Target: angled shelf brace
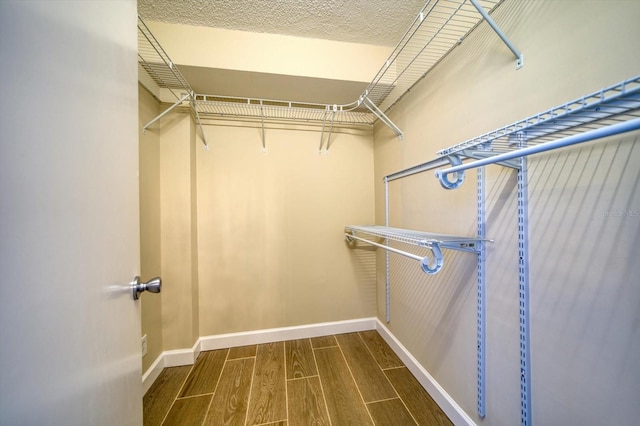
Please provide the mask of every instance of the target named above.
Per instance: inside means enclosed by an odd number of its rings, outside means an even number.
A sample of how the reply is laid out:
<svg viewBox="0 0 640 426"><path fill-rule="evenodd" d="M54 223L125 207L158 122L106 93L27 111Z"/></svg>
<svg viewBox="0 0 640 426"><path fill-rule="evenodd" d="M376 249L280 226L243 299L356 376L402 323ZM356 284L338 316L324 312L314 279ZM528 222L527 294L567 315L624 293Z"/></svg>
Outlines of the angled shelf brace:
<svg viewBox="0 0 640 426"><path fill-rule="evenodd" d="M480 240L473 238L462 237L396 228L379 226L360 226L350 225L345 227L345 239L350 242L355 240L376 246L397 254L420 261L422 270L428 274L434 274L440 271L444 262L442 248L475 253L478 253ZM430 249L432 256L419 256L370 239L364 238L360 235L391 241L400 242Z"/></svg>
<svg viewBox="0 0 640 426"><path fill-rule="evenodd" d="M512 52L516 58L516 69L520 69L524 65L523 60L523 55L511 42L499 27L493 19L484 9L479 3L478 0L470 0L473 5L483 17L485 20Z"/></svg>
<svg viewBox="0 0 640 426"><path fill-rule="evenodd" d="M138 47L139 81L157 98L163 102L173 102L173 104L143 127L143 131L177 107L187 101L195 116L205 148L209 149L195 101L195 94L186 80L155 38L142 19L138 16Z"/></svg>

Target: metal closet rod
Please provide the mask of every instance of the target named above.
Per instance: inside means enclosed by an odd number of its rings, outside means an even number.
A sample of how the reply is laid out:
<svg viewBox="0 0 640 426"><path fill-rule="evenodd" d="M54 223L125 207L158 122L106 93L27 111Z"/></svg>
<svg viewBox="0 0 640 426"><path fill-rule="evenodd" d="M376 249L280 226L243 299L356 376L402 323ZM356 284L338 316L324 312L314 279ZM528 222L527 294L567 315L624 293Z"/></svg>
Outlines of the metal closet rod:
<svg viewBox="0 0 640 426"><path fill-rule="evenodd" d="M590 141L620 134L640 129L640 118L636 118L631 120L588 131L556 140L532 146L482 159L436 171L436 177L441 178L449 174L493 164L527 156Z"/></svg>
<svg viewBox="0 0 640 426"><path fill-rule="evenodd" d="M373 241L356 236L353 234L345 232L345 236L348 241L357 240L386 250L415 260L419 261L423 271L428 274L435 274L441 270L443 265L443 255L438 243L434 243L428 247L431 251L433 255L433 263L427 255L423 257L401 250L397 249L388 245L381 244Z"/></svg>

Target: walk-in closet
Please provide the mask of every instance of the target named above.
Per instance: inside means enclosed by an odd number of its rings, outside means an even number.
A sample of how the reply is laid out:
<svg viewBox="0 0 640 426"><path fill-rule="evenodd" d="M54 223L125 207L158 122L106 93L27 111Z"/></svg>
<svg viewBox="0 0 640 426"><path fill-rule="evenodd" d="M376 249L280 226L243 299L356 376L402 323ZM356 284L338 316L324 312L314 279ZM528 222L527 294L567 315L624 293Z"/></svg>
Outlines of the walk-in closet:
<svg viewBox="0 0 640 426"><path fill-rule="evenodd" d="M640 61L640 2L636 0L503 0L195 1L140 0L51 6L51 2L0 2L2 65L2 325L1 424L46 424L243 425L634 425L640 417ZM38 379L51 373L50 386Z"/></svg>

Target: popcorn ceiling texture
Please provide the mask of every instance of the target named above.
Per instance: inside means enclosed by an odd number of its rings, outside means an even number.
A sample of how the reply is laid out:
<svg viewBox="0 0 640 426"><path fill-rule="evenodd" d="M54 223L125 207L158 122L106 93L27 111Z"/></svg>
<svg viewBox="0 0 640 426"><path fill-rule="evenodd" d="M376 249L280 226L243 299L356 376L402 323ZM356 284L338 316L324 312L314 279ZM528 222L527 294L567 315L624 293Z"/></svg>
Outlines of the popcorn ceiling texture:
<svg viewBox="0 0 640 426"><path fill-rule="evenodd" d="M232 0L138 0L138 12L144 20L200 26L206 26L243 31L268 33L387 46L395 46L425 4L425 0Z"/></svg>

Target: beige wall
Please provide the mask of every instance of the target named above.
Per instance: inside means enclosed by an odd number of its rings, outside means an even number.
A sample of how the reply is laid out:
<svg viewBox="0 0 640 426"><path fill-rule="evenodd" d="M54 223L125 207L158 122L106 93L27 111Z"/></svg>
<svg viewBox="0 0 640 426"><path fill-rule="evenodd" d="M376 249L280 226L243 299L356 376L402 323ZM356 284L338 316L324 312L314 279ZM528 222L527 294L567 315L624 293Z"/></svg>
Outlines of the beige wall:
<svg viewBox="0 0 640 426"><path fill-rule="evenodd" d="M161 242L160 179L160 156L159 129L155 127L143 132L143 126L157 116L161 110L157 102L143 87L139 85L139 170L140 192L140 224L141 258L140 273L142 280L146 281L156 276L161 276ZM143 356L142 371L146 371L163 350L162 329L162 293L158 294L141 293L142 336L147 335L147 355Z"/></svg>
<svg viewBox="0 0 640 426"><path fill-rule="evenodd" d="M161 119L159 124L160 134L159 143L160 147L161 227L161 258L163 286L162 293L162 325L164 350L183 349L192 347L198 337L197 298L198 277L196 272L197 256L196 246L197 218L192 212L195 204L194 153L196 148L195 129L189 114L181 111L175 111Z"/></svg>
<svg viewBox="0 0 640 426"><path fill-rule="evenodd" d="M175 110L141 136L141 178L143 238L143 276L162 275L163 293L143 296L143 334L148 334L149 354L143 359L145 371L163 350L191 348L199 336L334 321L375 316L375 257L370 251L350 251L342 236L345 223L374 223L373 148L371 131L359 129L334 129L330 153L319 155L320 129L312 126L268 125L266 130L267 152L262 151L261 129L250 123L210 121L204 128L210 148L206 151L189 113ZM148 122L158 108L157 102L145 90L141 99L141 124Z"/></svg>
<svg viewBox="0 0 640 426"><path fill-rule="evenodd" d="M346 247L342 234L345 223L373 223L373 149L371 132L334 132L330 155L318 155L320 132L307 129L267 128L266 133L267 153L262 153L261 130L254 126L215 125L204 127L211 150L198 149L198 202L200 301L201 335L210 335L375 316L375 270L371 253L354 253Z"/></svg>
<svg viewBox="0 0 640 426"><path fill-rule="evenodd" d="M613 138L608 144L594 143L531 158L529 172L530 224L532 396L534 424L633 424L640 413L636 400L640 392L640 371L634 361L640 357L640 330L637 325L640 297L636 281L640 273L637 255L640 221L639 216L606 216L604 211L640 210L638 133ZM376 221L384 223L384 175L435 157L436 151L637 74L640 70L640 56L635 54L640 36L640 3L629 1L506 1L493 15L526 58L524 67L516 72L514 57L484 23L390 112L391 119L406 133L401 143L387 129L377 125L375 132ZM435 277L421 273L416 262L392 256L391 330L475 422L493 425L519 424L518 260L515 172L491 165L487 170L487 235L496 241L487 248L487 415L483 421L476 414L476 316L475 255L446 251L444 269ZM443 190L431 172L391 183L391 225L436 232L475 235L475 171L470 171L462 188L454 191ZM378 316L384 320L384 255L378 254Z"/></svg>

